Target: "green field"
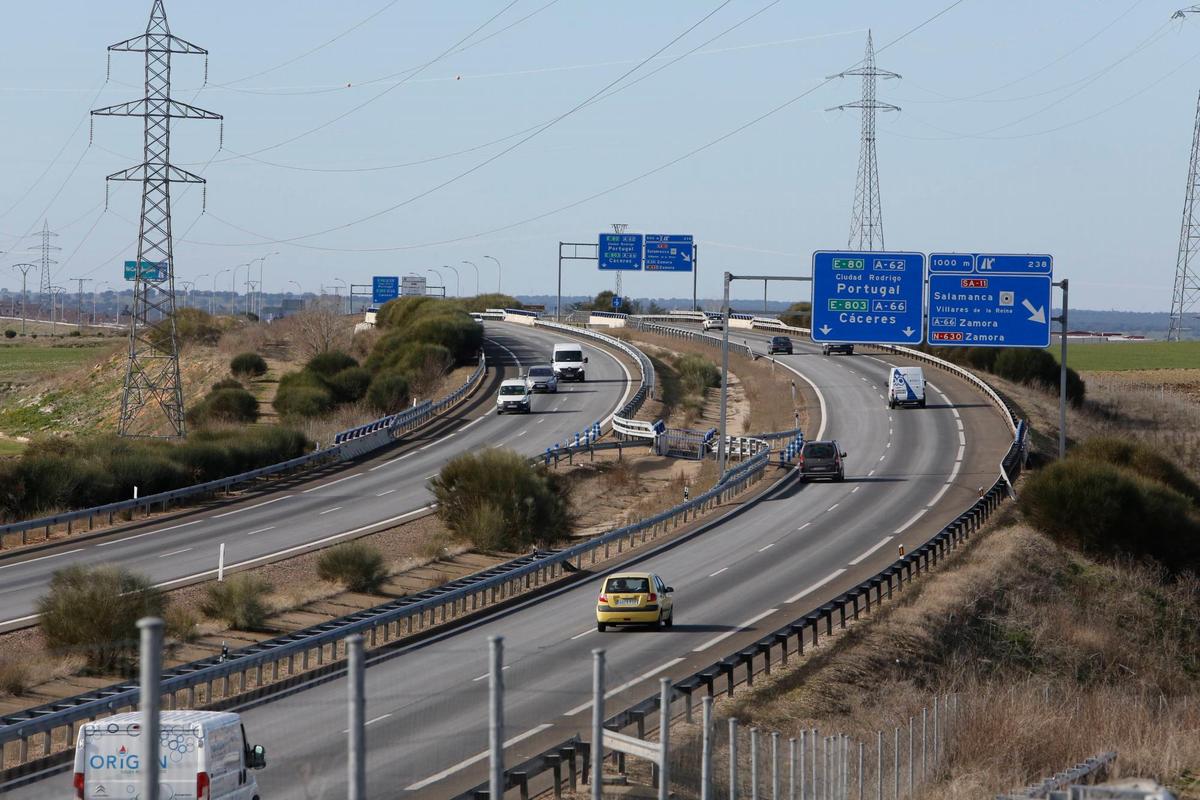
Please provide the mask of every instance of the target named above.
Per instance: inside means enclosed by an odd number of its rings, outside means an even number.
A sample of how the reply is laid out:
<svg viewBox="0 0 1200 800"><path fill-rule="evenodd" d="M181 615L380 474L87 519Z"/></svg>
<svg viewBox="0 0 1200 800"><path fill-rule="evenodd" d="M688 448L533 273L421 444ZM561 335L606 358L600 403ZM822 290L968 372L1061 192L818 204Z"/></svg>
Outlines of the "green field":
<svg viewBox="0 0 1200 800"><path fill-rule="evenodd" d="M1158 341L1141 343L1126 342L1075 344L1068 342L1068 365L1078 371L1114 371L1160 369L1200 369L1200 341L1166 342ZM1057 358L1059 354L1059 347L1055 345L1048 349Z"/></svg>
<svg viewBox="0 0 1200 800"><path fill-rule="evenodd" d="M6 438L0 438L0 457L13 456L20 455L23 451L25 447L25 443Z"/></svg>
<svg viewBox="0 0 1200 800"><path fill-rule="evenodd" d="M74 346L50 346L32 343L8 344L0 340L0 382L26 383L37 378L60 370L71 369L94 360L99 355L118 346L118 342L104 341Z"/></svg>

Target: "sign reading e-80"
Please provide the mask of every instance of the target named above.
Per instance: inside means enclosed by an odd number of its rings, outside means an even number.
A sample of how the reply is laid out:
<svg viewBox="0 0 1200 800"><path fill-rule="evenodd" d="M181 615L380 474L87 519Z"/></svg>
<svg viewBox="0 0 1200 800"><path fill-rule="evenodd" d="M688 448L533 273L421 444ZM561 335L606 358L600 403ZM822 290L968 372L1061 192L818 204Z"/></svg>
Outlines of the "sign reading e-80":
<svg viewBox="0 0 1200 800"><path fill-rule="evenodd" d="M907 252L850 252L818 251L813 254L812 335L814 342L851 343L918 344L922 341L925 262L924 254Z"/></svg>

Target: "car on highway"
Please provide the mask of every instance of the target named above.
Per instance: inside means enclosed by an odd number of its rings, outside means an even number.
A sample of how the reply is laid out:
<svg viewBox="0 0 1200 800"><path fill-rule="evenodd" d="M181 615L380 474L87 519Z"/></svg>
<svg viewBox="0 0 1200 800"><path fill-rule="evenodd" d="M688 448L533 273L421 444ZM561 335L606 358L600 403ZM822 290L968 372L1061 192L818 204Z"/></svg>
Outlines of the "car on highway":
<svg viewBox="0 0 1200 800"><path fill-rule="evenodd" d="M557 393L558 380L551 365L536 365L531 367L526 374L526 381L532 393L540 392Z"/></svg>
<svg viewBox="0 0 1200 800"><path fill-rule="evenodd" d="M596 612L597 632L604 632L608 626L625 625L651 625L657 628L672 627L674 620L673 587L669 586L656 574L647 572L625 572L607 576L597 601Z"/></svg>
<svg viewBox="0 0 1200 800"><path fill-rule="evenodd" d="M723 330L724 326L724 321L722 315L708 315L702 323L702 330L706 331L715 330Z"/></svg>
<svg viewBox="0 0 1200 800"><path fill-rule="evenodd" d="M842 451L836 440L810 441L803 445L797 464L801 482L814 478L828 478L837 482L843 481L845 476L843 459L847 457L846 452Z"/></svg>
<svg viewBox="0 0 1200 800"><path fill-rule="evenodd" d="M769 344L768 349L768 355L781 354L793 355L793 344L790 338L786 336L773 336Z"/></svg>
<svg viewBox="0 0 1200 800"><path fill-rule="evenodd" d="M558 343L553 346L552 357L552 369L556 377L561 380L574 380L582 382L586 380L586 367L588 360L581 345L577 343Z"/></svg>
<svg viewBox="0 0 1200 800"><path fill-rule="evenodd" d="M260 796L255 776L250 771L264 768L266 764L264 747L248 745L240 716L236 713L187 710L161 711L159 779L162 798L195 798L199 800L257 800ZM136 797L140 789L141 773L145 766L141 761L142 716L140 712L127 712L84 723L80 726L74 760L74 797L78 800L113 800Z"/></svg>
<svg viewBox="0 0 1200 800"><path fill-rule="evenodd" d="M511 411L515 411L519 413L531 413L532 393L525 379L520 379L507 379L502 382L496 398L497 413L501 414Z"/></svg>
<svg viewBox="0 0 1200 800"><path fill-rule="evenodd" d="M827 343L822 345L822 352L824 356L828 356L832 354L843 354L852 355L854 352L854 345L847 343Z"/></svg>

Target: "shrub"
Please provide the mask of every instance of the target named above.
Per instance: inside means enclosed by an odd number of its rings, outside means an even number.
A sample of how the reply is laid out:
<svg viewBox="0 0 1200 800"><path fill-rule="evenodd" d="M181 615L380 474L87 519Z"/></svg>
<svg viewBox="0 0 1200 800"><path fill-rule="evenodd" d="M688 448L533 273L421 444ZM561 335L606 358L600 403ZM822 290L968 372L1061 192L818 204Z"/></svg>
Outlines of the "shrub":
<svg viewBox="0 0 1200 800"><path fill-rule="evenodd" d="M192 342L202 344L215 345L220 339L223 332L222 328L212 316L198 308L177 308L175 316L175 325L176 337L179 343ZM160 350L166 350L169 344L170 331L169 322L164 321L156 324L151 330L149 337L154 346Z"/></svg>
<svg viewBox="0 0 1200 800"><path fill-rule="evenodd" d="M235 423L254 423L259 417L259 401L251 394L243 388L222 388L210 393L203 403L204 415L207 420Z"/></svg>
<svg viewBox="0 0 1200 800"><path fill-rule="evenodd" d="M243 384L238 380L234 378L225 378L213 384L210 391L215 391L223 389L240 389L244 388Z"/></svg>
<svg viewBox="0 0 1200 800"><path fill-rule="evenodd" d="M326 383L332 393L334 400L339 403L349 403L358 401L364 397L372 380L372 375L365 367L353 366L342 370L327 379Z"/></svg>
<svg viewBox="0 0 1200 800"><path fill-rule="evenodd" d="M320 579L342 584L348 591L357 592L377 593L389 574L382 553L376 548L365 543L356 541L341 544L323 552L318 561L317 572Z"/></svg>
<svg viewBox="0 0 1200 800"><path fill-rule="evenodd" d="M164 616L164 625L166 637L175 641L189 643L196 641L200 637L199 624L199 617L189 609L179 606L173 606L168 607Z"/></svg>
<svg viewBox="0 0 1200 800"><path fill-rule="evenodd" d="M1040 349L1022 348L1005 348L997 354L990 369L999 376L1016 382L1036 384L1049 389L1057 389L1060 379L1060 367L1058 362L1049 352ZM1085 384L1074 369L1067 368L1067 399L1074 404L1082 403L1085 396Z"/></svg>
<svg viewBox="0 0 1200 800"><path fill-rule="evenodd" d="M382 414L394 413L404 408L409 403L409 384L407 379L402 373L390 370L380 372L372 379L366 395L368 403L373 409Z"/></svg>
<svg viewBox="0 0 1200 800"><path fill-rule="evenodd" d="M335 350L331 350L314 356L306 363L305 370L323 377L328 378L348 368L358 366L358 362L354 358L343 352Z"/></svg>
<svg viewBox="0 0 1200 800"><path fill-rule="evenodd" d="M695 354L685 354L676 359L675 364L683 392L688 395L702 395L705 389L712 388L720 385L720 372L712 361L702 356Z"/></svg>
<svg viewBox="0 0 1200 800"><path fill-rule="evenodd" d="M210 583L206 589L206 596L200 610L208 617L222 621L232 629L250 631L261 630L270 611L265 598L274 589L267 580L251 573L240 573L223 582Z"/></svg>
<svg viewBox="0 0 1200 800"><path fill-rule="evenodd" d="M1200 486L1180 467L1153 447L1128 439L1096 437L1088 440L1070 450L1070 458L1111 464L1128 469L1146 478L1157 481L1186 496L1196 505L1200 507Z"/></svg>
<svg viewBox="0 0 1200 800"><path fill-rule="evenodd" d="M479 453L466 453L452 459L430 483L438 506L438 515L454 533L482 549L523 550L534 544L541 545L554 543L569 535L573 525L565 480L541 467L531 467L521 455L509 450L489 449Z"/></svg>
<svg viewBox="0 0 1200 800"><path fill-rule="evenodd" d="M127 666L137 648L139 636L136 621L145 616L162 616L167 602L160 591L154 588L148 578L113 565L90 566L76 565L57 570L53 575L47 593L37 601L36 608L48 647L54 651L75 653L85 657L89 666L97 670L110 670Z"/></svg>
<svg viewBox="0 0 1200 800"><path fill-rule="evenodd" d="M1200 565L1200 520L1188 499L1176 490L1129 470L1095 460L1071 458L1051 465L1033 474L1020 496L1021 507L1036 526L1061 543L1106 556L1151 556L1172 569L1189 569Z"/></svg>
<svg viewBox="0 0 1200 800"><path fill-rule="evenodd" d="M333 409L333 394L324 387L301 385L293 385L285 386L281 383L272 404L274 408L280 415L307 418L324 415Z"/></svg>
<svg viewBox="0 0 1200 800"><path fill-rule="evenodd" d="M19 656L15 658L0 657L0 696L7 695L16 697L21 696L27 691L31 682L31 670L26 660Z"/></svg>
<svg viewBox="0 0 1200 800"><path fill-rule="evenodd" d="M247 377L256 377L264 375L268 369L268 365L262 356L254 352L245 352L234 356L230 363L230 369L233 375Z"/></svg>
<svg viewBox="0 0 1200 800"><path fill-rule="evenodd" d="M12 329L6 329L4 333L5 337L11 339L17 337L17 332Z"/></svg>
<svg viewBox="0 0 1200 800"><path fill-rule="evenodd" d="M70 331L67 335L70 337L81 337L81 333L78 329Z"/></svg>

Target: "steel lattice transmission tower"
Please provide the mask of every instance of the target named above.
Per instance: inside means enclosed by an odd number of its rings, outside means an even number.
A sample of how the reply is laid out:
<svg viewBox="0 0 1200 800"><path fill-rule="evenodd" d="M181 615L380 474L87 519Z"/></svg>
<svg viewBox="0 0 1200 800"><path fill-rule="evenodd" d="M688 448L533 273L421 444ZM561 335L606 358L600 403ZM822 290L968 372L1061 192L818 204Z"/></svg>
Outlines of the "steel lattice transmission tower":
<svg viewBox="0 0 1200 800"><path fill-rule="evenodd" d="M170 188L172 183L205 183L204 179L170 164L170 135L172 118L220 120L220 115L171 99L171 56L177 54L208 56L206 50L171 34L162 0L154 0L145 34L109 46L108 51L145 53L145 96L141 99L92 111L92 115L141 117L144 121L144 162L108 176L107 180L136 181L143 185L127 367L122 398L119 431L122 436L159 436L155 410L165 416L170 436L181 437L185 434L184 410L175 319L174 271ZM151 321L155 311L169 336L153 336Z"/></svg>
<svg viewBox="0 0 1200 800"><path fill-rule="evenodd" d="M29 248L30 252L40 253L39 264L40 271L39 290L39 312L45 309L46 300L51 298L50 311L53 318L53 302L51 296L51 275L50 266L58 263L50 257L51 252L62 249L50 244L51 238L59 235L50 231L47 220L44 224L41 234L41 245Z"/></svg>
<svg viewBox="0 0 1200 800"><path fill-rule="evenodd" d="M878 79L901 78L899 74L876 68L872 36L869 31L865 54L860 66L828 78L862 76L862 100L826 109L830 110L861 109L861 146L853 213L848 245L849 249L867 251L885 248L880 197L875 127L876 112L899 111L898 106L876 100L876 87Z"/></svg>
<svg viewBox="0 0 1200 800"><path fill-rule="evenodd" d="M1197 109L1182 218L1180 239L1168 329L1168 341L1179 341L1188 327L1187 318L1200 302L1200 274L1196 263L1197 253L1200 248L1200 222L1197 218L1196 204L1200 178L1200 97L1198 97ZM1200 5L1193 5L1174 12L1172 19L1182 19L1189 13L1200 13Z"/></svg>

